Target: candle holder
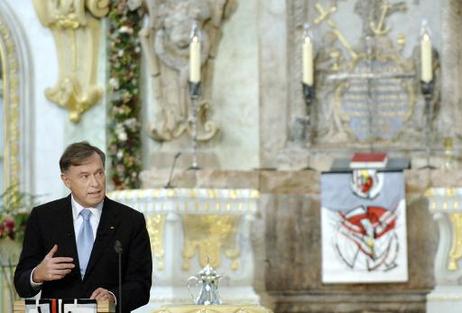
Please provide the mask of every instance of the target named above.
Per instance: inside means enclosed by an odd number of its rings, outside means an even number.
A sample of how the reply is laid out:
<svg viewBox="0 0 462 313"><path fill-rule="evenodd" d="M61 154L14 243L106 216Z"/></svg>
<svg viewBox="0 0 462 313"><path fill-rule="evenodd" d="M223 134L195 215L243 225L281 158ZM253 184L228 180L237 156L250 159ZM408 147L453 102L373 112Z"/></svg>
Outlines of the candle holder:
<svg viewBox="0 0 462 313"><path fill-rule="evenodd" d="M302 81L303 99L304 97L305 107L305 119L304 117L306 131L308 134L308 140L312 139L311 138L311 133L312 127L311 119L312 103L314 102L315 96L315 89L313 85L309 85L303 82Z"/></svg>
<svg viewBox="0 0 462 313"><path fill-rule="evenodd" d="M200 98L201 92L201 82L193 82L189 81L189 90L191 102L190 115L189 119L191 127L192 147L192 165L187 169L194 170L198 170L201 168L198 166L197 153L198 146L197 125L197 117L198 103Z"/></svg>
<svg viewBox="0 0 462 313"><path fill-rule="evenodd" d="M305 116L303 120L304 124L304 132L307 133L307 141L311 144L312 126L311 116L312 114L312 103L314 102L315 98L315 89L313 85L309 85L303 82L302 81L302 86L303 96L305 104ZM314 171L315 169L311 167L307 166L307 167L303 168L303 170L309 170Z"/></svg>
<svg viewBox="0 0 462 313"><path fill-rule="evenodd" d="M303 91L303 95L305 103L307 110L307 115L310 115L311 105L315 97L315 90L313 85L309 85L305 83L302 83Z"/></svg>
<svg viewBox="0 0 462 313"><path fill-rule="evenodd" d="M426 165L420 168L425 169L436 169L436 167L430 164L431 150L431 145L432 141L430 137L431 132L432 128L433 110L432 102L434 90L434 80L428 81L430 82L421 81L421 91L425 102L425 106L424 110L426 117L426 122L427 126L425 130L426 158Z"/></svg>

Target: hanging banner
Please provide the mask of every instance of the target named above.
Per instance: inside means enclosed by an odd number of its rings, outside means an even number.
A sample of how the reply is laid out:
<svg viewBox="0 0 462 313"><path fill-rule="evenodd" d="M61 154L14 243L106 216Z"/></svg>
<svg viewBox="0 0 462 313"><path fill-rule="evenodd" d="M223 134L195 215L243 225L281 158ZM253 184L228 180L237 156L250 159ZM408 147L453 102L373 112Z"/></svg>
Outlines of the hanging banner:
<svg viewBox="0 0 462 313"><path fill-rule="evenodd" d="M365 283L404 282L408 280L406 216L404 175L403 171L389 172L378 172L372 169L340 173L323 173L321 179L322 277L323 283Z"/></svg>

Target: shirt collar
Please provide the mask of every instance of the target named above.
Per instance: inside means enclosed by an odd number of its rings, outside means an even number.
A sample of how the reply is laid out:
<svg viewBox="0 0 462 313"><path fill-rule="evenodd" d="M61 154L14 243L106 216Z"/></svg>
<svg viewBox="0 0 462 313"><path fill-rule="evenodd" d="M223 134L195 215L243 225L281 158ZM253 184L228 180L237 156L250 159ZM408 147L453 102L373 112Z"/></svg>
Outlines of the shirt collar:
<svg viewBox="0 0 462 313"><path fill-rule="evenodd" d="M80 212L85 208L77 202L74 198L72 194L71 195L71 200L72 208L73 220L75 220L80 217L79 216ZM96 216L98 220L99 219L101 215L104 202L104 199L103 201L99 203L96 207L92 208L93 207L86 208L89 209L92 213L92 215Z"/></svg>

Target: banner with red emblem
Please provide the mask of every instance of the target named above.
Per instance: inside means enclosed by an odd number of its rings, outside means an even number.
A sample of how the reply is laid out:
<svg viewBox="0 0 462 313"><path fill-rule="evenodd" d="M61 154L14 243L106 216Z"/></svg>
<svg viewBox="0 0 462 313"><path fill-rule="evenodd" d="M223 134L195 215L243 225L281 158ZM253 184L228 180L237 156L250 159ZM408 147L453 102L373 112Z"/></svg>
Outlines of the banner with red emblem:
<svg viewBox="0 0 462 313"><path fill-rule="evenodd" d="M322 244L322 282L327 283L361 283L404 282L408 280L406 216L404 176L403 171L393 172L378 172L373 169L360 169L345 173L323 173L321 180L321 222Z"/></svg>

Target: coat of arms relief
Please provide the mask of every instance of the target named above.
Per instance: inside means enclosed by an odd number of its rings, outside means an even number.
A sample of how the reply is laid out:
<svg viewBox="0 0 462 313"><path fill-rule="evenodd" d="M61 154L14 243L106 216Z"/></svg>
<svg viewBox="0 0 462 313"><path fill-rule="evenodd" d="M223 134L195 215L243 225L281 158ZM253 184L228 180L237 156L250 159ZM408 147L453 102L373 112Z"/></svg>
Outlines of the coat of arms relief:
<svg viewBox="0 0 462 313"><path fill-rule="evenodd" d="M307 129L310 146L322 148L334 147L342 142L357 148L366 147L373 143L378 146L415 149L419 149L427 140L424 135L426 128L434 128L439 114L438 61L435 54L433 65L436 87L432 103L432 116L428 118L420 88L420 60L419 33L406 33L406 28L400 29L398 22L417 6L414 2L382 0L372 1L361 0L353 1L316 1L310 2L307 15L316 39L315 82L317 97L313 107L307 110L311 123ZM351 26L344 23L346 15Z"/></svg>

